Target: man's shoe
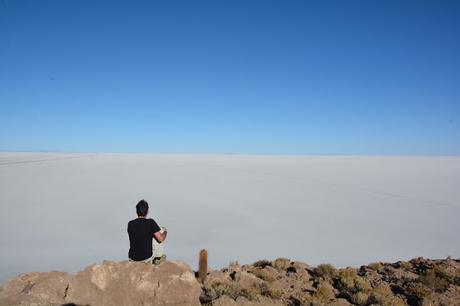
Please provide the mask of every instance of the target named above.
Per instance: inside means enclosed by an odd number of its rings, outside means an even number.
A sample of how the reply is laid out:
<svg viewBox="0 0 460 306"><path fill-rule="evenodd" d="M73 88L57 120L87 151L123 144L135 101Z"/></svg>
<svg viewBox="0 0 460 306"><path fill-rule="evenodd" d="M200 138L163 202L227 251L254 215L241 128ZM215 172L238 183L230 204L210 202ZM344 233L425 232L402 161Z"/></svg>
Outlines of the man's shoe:
<svg viewBox="0 0 460 306"><path fill-rule="evenodd" d="M161 257L156 257L154 258L152 263L155 265L159 265L161 263L166 261L166 255L162 255Z"/></svg>

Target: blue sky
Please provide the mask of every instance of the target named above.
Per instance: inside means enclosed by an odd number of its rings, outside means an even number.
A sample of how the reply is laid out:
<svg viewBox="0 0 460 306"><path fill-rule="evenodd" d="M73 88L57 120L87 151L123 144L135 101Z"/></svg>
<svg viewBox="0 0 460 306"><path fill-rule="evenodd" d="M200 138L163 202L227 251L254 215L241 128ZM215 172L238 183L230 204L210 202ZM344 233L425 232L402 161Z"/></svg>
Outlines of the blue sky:
<svg viewBox="0 0 460 306"><path fill-rule="evenodd" d="M214 153L326 154L427 154L460 155L460 1L128 1L22 1L2 0L0 4L0 151L48 151Z"/></svg>

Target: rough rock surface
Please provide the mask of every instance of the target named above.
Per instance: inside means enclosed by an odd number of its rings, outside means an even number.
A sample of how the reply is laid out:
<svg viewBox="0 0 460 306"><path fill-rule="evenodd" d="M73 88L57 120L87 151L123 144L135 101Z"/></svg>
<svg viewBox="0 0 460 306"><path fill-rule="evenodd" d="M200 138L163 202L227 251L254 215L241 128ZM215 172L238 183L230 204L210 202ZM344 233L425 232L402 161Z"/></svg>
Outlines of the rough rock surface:
<svg viewBox="0 0 460 306"><path fill-rule="evenodd" d="M276 306L280 305L305 306L325 305L336 306L358 305L365 306L375 305L390 306L460 305L460 260L450 258L437 260L418 258L406 262L386 263L374 263L358 268L337 269L327 264L312 267L304 263L291 261L285 258L272 261L262 260L250 265L233 264L220 270L210 270L202 285L199 283L188 266L180 262L165 262L158 266L144 263L121 262L117 263L106 261L99 265L92 265L75 275L59 272L37 273L26 273L12 279L0 288L0 305L58 305L66 303L74 303L80 305L198 305L219 306Z"/></svg>
<svg viewBox="0 0 460 306"><path fill-rule="evenodd" d="M34 305L32 304L39 305L60 304L64 302L64 298L70 279L70 275L63 272L49 272L39 273L35 272L33 273L24 273L12 279L0 288L0 305L13 305L17 304Z"/></svg>
<svg viewBox="0 0 460 306"><path fill-rule="evenodd" d="M200 305L199 298L202 289L189 266L181 262L165 262L158 266L146 263L122 262L115 262L105 261L101 264L92 265L75 275L71 275L61 272L33 273L26 273L12 279L0 288L0 305L59 305L67 303L73 303L83 305Z"/></svg>

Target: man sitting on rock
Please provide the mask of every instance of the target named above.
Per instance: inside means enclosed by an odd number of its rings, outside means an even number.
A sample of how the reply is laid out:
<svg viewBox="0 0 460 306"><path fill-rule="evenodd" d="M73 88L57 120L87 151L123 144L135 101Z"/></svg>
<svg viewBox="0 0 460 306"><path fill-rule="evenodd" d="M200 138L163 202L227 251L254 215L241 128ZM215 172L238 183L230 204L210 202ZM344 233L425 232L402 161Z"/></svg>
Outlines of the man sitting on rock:
<svg viewBox="0 0 460 306"><path fill-rule="evenodd" d="M129 257L130 261L134 261L151 262L155 264L158 264L166 259L166 257L163 253L162 242L166 239L167 231L164 227L162 230L152 218L146 219L149 207L148 204L145 200L141 200L136 206L136 211L139 218L129 221L128 226L128 233L130 242ZM154 237L156 240L156 248L154 255L152 245Z"/></svg>

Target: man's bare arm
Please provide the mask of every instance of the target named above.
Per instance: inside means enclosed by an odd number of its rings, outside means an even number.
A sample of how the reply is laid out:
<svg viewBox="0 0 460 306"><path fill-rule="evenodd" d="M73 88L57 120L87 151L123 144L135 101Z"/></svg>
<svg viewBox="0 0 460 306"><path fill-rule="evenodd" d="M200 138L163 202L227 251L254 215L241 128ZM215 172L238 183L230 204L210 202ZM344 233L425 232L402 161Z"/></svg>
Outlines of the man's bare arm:
<svg viewBox="0 0 460 306"><path fill-rule="evenodd" d="M157 241L162 242L166 239L167 235L167 230L166 230L163 232L159 231L154 233L154 235Z"/></svg>

